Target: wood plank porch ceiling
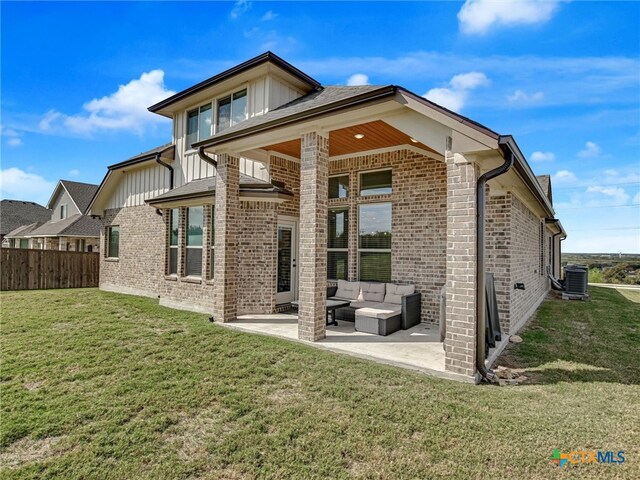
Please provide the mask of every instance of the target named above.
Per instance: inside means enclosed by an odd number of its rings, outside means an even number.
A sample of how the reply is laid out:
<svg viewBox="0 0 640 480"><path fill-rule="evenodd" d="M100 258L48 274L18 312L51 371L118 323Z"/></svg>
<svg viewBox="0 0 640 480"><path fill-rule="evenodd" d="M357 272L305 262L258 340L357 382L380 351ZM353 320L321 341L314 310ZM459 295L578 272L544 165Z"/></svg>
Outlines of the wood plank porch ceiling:
<svg viewBox="0 0 640 480"><path fill-rule="evenodd" d="M409 136L381 120L370 122L340 129L329 132L329 153L331 157L351 154L406 144L437 154L437 152L420 142L413 142ZM273 151L299 159L301 155L301 142L300 138L279 143L265 146L264 150ZM355 134L361 134L365 136L360 139L355 138Z"/></svg>

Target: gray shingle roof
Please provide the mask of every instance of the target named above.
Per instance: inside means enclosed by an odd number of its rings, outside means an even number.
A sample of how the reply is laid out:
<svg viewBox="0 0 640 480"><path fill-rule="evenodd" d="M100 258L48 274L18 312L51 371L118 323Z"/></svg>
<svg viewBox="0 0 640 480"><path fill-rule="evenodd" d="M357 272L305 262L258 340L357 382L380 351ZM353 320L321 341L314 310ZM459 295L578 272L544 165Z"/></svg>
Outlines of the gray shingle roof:
<svg viewBox="0 0 640 480"><path fill-rule="evenodd" d="M148 203L153 203L179 198L203 196L210 194L215 194L215 177L209 177L192 181L186 184L164 193L148 201ZM284 188L270 183L266 181L251 177L244 174L240 174L240 191L243 192L249 191L254 192L291 194Z"/></svg>
<svg viewBox="0 0 640 480"><path fill-rule="evenodd" d="M217 137L241 131L310 110L354 97L380 89L388 88L391 86L376 86L368 85L366 86L330 86L303 96L277 108L263 115L256 116L230 127L206 140L209 141Z"/></svg>
<svg viewBox="0 0 640 480"><path fill-rule="evenodd" d="M31 224L35 222L45 222L51 218L51 211L48 209L34 202L7 199L0 202L0 234L5 235L19 227Z"/></svg>
<svg viewBox="0 0 640 480"><path fill-rule="evenodd" d="M45 222L36 222L31 224L18 227L7 234L6 236L10 238L13 237L23 237L28 235L34 230L43 224Z"/></svg>
<svg viewBox="0 0 640 480"><path fill-rule="evenodd" d="M83 215L77 214L63 220L53 221L48 221L30 232L28 236L86 236L97 237L100 235L101 221Z"/></svg>
<svg viewBox="0 0 640 480"><path fill-rule="evenodd" d="M89 204L99 187L98 185L64 180L59 180L63 185L81 212L85 212Z"/></svg>

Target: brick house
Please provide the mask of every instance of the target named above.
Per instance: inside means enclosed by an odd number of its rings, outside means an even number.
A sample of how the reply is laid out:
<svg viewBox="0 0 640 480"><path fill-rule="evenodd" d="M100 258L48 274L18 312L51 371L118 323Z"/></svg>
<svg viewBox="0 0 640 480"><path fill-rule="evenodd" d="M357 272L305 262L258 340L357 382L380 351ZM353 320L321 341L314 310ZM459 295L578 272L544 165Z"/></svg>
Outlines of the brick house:
<svg viewBox="0 0 640 480"><path fill-rule="evenodd" d="M312 342L324 337L326 286L337 279L391 281L414 284L422 296L421 321L439 322L440 290L446 284L446 370L463 375L476 375L476 317L476 290L483 281L482 269L494 273L503 332L515 333L535 310L550 289L547 272L559 273L560 240L566 235L554 214L548 177L540 184L511 136L504 136L397 86L325 87L270 51L189 88L148 109L173 120L172 142L111 166L87 212L102 219L100 282L101 289L159 297L161 304L211 313L216 322L231 322L240 314L268 314L290 301L299 300L298 338Z"/></svg>
<svg viewBox="0 0 640 480"><path fill-rule="evenodd" d="M22 225L11 232L6 236L10 247L23 248L91 252L97 252L99 248L99 240L101 228L101 222L84 214L91 200L97 191L98 185L66 180L60 180L56 186L47 205L48 218L41 221Z"/></svg>

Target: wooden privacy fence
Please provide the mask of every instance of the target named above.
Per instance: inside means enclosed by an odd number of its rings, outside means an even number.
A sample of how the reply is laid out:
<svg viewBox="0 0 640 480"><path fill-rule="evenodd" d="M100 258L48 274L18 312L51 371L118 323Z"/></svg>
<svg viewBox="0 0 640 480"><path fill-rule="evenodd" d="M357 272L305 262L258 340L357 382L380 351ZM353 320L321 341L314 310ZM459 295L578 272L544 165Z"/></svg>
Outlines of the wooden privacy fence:
<svg viewBox="0 0 640 480"><path fill-rule="evenodd" d="M99 252L90 253L33 249L0 248L0 291L66 288L97 287L99 279Z"/></svg>

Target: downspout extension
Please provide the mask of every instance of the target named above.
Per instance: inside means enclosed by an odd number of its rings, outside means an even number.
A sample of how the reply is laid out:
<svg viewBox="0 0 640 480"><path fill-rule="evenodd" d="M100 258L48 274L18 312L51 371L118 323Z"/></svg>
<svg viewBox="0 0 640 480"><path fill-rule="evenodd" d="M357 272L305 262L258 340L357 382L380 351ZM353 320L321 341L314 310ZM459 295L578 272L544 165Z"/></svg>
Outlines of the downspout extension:
<svg viewBox="0 0 640 480"><path fill-rule="evenodd" d="M486 196L486 182L506 173L514 165L514 155L508 145L500 140L499 145L504 154L505 162L498 167L485 173L477 180L476 198L477 216L476 255L477 259L476 284L476 369L485 380L490 381L494 379L494 372L485 368L485 354L486 344L485 339L486 331L486 298L485 250L485 218Z"/></svg>
<svg viewBox="0 0 640 480"><path fill-rule="evenodd" d="M161 156L162 152L158 152L155 159L157 163L168 169L170 173L170 189L171 191L174 187L174 172L173 167L169 164L161 160Z"/></svg>
<svg viewBox="0 0 640 480"><path fill-rule="evenodd" d="M207 163L212 165L213 167L217 169L217 161L207 155L205 151L205 146L200 146L197 151L200 158L201 159Z"/></svg>

